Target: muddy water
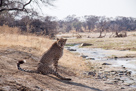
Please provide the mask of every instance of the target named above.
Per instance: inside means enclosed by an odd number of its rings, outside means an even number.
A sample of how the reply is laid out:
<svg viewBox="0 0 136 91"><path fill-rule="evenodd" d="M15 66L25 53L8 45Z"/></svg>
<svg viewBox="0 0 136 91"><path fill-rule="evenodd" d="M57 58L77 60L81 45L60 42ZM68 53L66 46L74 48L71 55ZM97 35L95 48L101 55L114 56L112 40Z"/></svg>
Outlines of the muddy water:
<svg viewBox="0 0 136 91"><path fill-rule="evenodd" d="M118 52L118 50L106 50L99 48L84 48L80 47L80 44L75 44L77 45L71 46L66 47L66 49L73 52L74 53L78 53L78 56L80 56L86 59L86 60L95 61L99 61L109 64L107 65L111 64L109 65L116 68L123 68L128 71L131 72L131 77L132 75L133 80L130 80L130 79L126 77L125 78L123 77L119 79L125 79L126 83L131 83L130 87L131 86L136 88L136 58L116 58L118 57L112 58L108 58L114 55L112 53Z"/></svg>

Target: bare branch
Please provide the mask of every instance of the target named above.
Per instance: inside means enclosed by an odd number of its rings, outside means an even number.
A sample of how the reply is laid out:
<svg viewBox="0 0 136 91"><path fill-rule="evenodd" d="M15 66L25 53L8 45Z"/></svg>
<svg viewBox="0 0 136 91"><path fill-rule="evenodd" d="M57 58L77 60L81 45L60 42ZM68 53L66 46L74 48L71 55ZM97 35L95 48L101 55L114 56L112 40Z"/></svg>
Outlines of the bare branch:
<svg viewBox="0 0 136 91"><path fill-rule="evenodd" d="M2 1L4 0L0 0L0 7L1 7L3 2Z"/></svg>
<svg viewBox="0 0 136 91"><path fill-rule="evenodd" d="M28 0L30 1L28 2L25 4L24 4L22 8L4 8L0 10L0 12L7 11L12 11L16 10L21 11L26 11L25 7L32 2L32 0ZM0 6L1 4L0 8L1 6L2 8L2 3L3 5L2 0L1 1Z"/></svg>

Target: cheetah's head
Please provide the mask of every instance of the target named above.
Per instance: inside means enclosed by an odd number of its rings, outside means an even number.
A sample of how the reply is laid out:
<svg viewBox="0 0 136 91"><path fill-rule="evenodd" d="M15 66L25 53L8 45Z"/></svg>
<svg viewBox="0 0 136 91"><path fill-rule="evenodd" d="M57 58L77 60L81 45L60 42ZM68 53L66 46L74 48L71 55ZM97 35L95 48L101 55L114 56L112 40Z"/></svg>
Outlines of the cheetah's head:
<svg viewBox="0 0 136 91"><path fill-rule="evenodd" d="M62 48L64 48L64 46L66 43L67 39L60 38L59 40L57 37L57 45Z"/></svg>

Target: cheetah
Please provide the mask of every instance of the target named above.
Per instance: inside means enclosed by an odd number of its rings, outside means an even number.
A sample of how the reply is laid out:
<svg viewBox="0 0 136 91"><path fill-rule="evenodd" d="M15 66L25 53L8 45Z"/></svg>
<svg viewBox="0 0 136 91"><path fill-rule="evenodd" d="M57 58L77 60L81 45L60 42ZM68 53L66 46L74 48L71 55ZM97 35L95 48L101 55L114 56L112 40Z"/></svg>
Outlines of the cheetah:
<svg viewBox="0 0 136 91"><path fill-rule="evenodd" d="M20 67L21 64L25 63L25 60L22 60L18 61L17 65L18 69L19 70L31 73L40 73L44 75L51 74L52 74L63 80L71 80L71 78L66 78L61 76L58 72L58 62L61 57L62 57L63 53L64 46L66 43L67 39L60 38L59 40L57 37L57 41L53 43L51 47L45 52L41 58L39 64L38 62L38 66L36 71L26 70Z"/></svg>

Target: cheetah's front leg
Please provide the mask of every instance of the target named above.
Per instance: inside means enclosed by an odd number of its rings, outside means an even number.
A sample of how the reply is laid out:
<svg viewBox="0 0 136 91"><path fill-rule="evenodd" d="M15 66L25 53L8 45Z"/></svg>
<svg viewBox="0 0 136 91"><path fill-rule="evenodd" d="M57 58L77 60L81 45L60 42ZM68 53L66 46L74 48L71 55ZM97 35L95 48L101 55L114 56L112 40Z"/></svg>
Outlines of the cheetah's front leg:
<svg viewBox="0 0 136 91"><path fill-rule="evenodd" d="M58 70L58 59L55 59L54 62L55 72L59 71Z"/></svg>

